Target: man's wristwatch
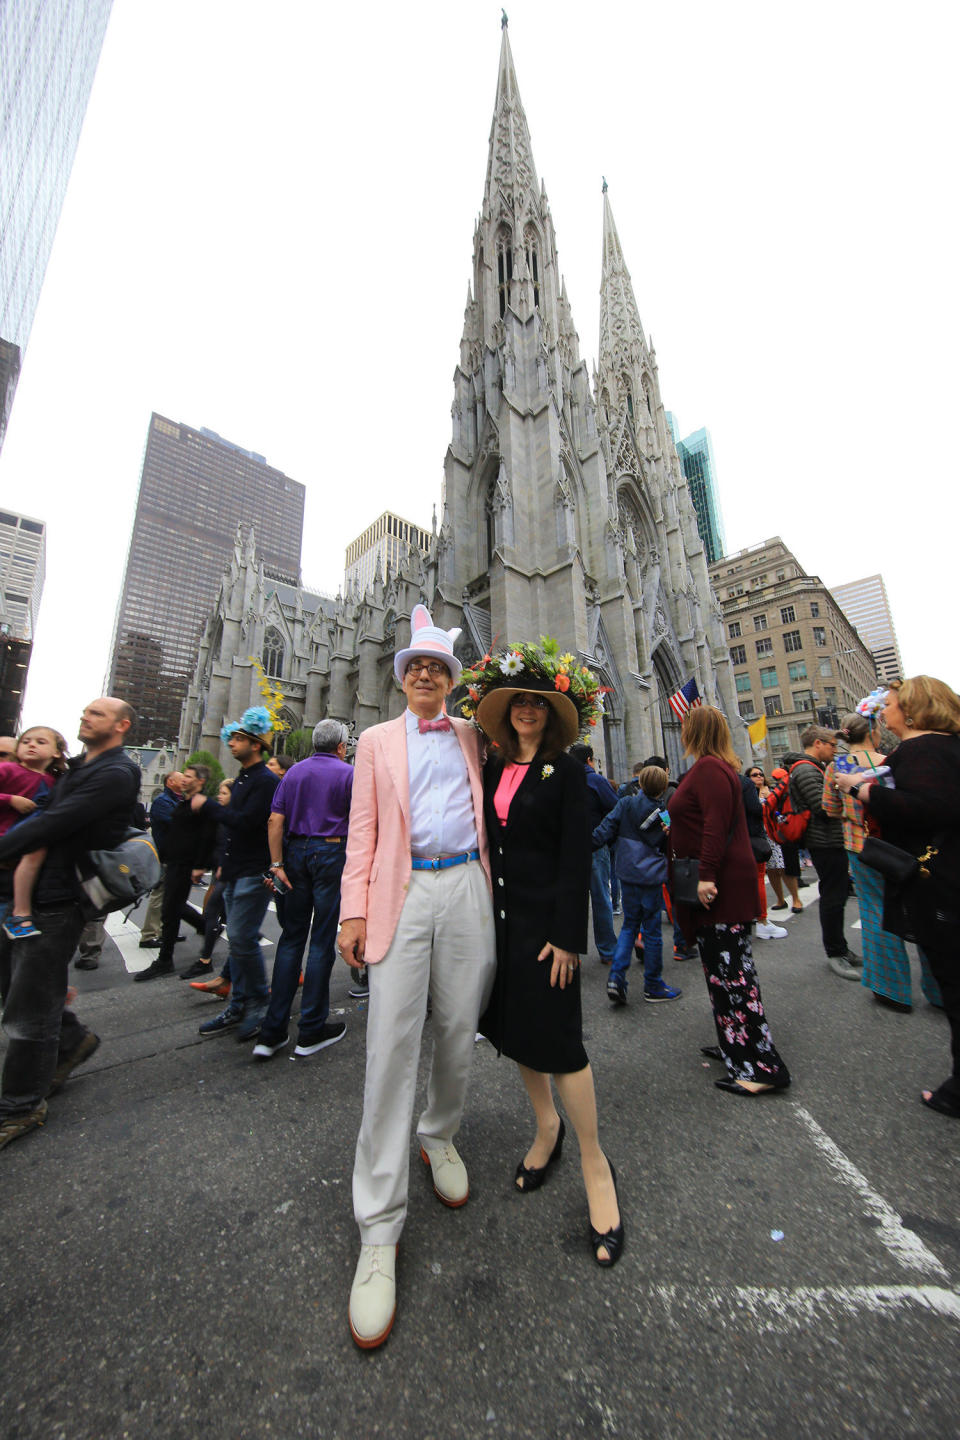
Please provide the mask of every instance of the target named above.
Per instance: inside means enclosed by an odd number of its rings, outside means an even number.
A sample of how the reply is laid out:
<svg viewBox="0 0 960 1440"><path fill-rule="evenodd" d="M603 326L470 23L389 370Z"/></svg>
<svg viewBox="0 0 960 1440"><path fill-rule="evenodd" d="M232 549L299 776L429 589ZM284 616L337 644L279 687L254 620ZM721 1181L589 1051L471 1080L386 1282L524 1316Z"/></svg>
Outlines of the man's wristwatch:
<svg viewBox="0 0 960 1440"><path fill-rule="evenodd" d="M282 868L282 860L277 862L272 862L269 867L270 871L278 870Z"/></svg>

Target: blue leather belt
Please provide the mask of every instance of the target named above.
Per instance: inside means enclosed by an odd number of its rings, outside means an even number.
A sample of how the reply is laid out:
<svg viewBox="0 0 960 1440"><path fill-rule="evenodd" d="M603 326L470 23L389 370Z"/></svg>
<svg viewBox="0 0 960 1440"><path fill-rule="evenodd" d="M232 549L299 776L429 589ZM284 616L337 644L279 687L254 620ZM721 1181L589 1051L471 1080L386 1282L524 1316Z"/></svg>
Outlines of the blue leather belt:
<svg viewBox="0 0 960 1440"><path fill-rule="evenodd" d="M453 856L428 858L412 857L411 861L412 869L417 870L430 870L437 871L446 869L473 861L478 861L481 853L476 849L469 852L464 852Z"/></svg>

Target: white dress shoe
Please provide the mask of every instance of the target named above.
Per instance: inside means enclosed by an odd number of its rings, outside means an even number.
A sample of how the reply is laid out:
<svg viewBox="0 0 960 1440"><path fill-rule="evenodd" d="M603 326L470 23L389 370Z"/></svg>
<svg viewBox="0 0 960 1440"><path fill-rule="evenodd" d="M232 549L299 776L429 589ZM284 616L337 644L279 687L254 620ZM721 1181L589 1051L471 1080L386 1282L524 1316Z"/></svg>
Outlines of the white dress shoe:
<svg viewBox="0 0 960 1440"><path fill-rule="evenodd" d="M431 1167L434 1191L441 1202L452 1208L456 1208L466 1203L469 1197L469 1186L466 1168L461 1158L453 1145L448 1145L428 1151L421 1145L421 1158Z"/></svg>
<svg viewBox="0 0 960 1440"><path fill-rule="evenodd" d="M395 1271L397 1244L382 1245L362 1244L349 1300L349 1322L352 1338L360 1348L371 1349L378 1347L386 1340L393 1326L396 1310L396 1292Z"/></svg>
<svg viewBox="0 0 960 1440"><path fill-rule="evenodd" d="M782 938L786 937L788 933L787 928L771 923L773 922L763 923L758 922L756 926L756 933L759 938L769 939Z"/></svg>

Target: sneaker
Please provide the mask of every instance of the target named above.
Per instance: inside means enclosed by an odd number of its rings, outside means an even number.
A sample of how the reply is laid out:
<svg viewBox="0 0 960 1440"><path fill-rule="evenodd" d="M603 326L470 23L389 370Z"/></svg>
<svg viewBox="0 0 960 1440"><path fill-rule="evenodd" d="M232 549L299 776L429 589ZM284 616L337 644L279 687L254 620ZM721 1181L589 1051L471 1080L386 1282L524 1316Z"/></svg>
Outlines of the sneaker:
<svg viewBox="0 0 960 1440"><path fill-rule="evenodd" d="M842 957L848 965L862 967L862 958L848 948Z"/></svg>
<svg viewBox="0 0 960 1440"><path fill-rule="evenodd" d="M862 977L860 967L847 962L846 957L828 957L827 961L829 969L840 978L851 980L858 980Z"/></svg>
<svg viewBox="0 0 960 1440"><path fill-rule="evenodd" d="M133 975L134 982L148 981L158 977L174 973L174 965L172 960L162 960L158 958L143 970Z"/></svg>
<svg viewBox="0 0 960 1440"><path fill-rule="evenodd" d="M58 1063L47 1094L52 1096L60 1089L72 1071L80 1065L84 1063L93 1055L100 1045L100 1039L93 1031L87 1031L73 1051Z"/></svg>
<svg viewBox="0 0 960 1440"><path fill-rule="evenodd" d="M359 970L351 967L351 973L354 979L348 990L349 997L358 999L369 997L369 980L366 970Z"/></svg>
<svg viewBox="0 0 960 1440"><path fill-rule="evenodd" d="M150 938L141 938L138 948L143 949L160 949L161 941L159 937L152 937Z"/></svg>
<svg viewBox="0 0 960 1440"><path fill-rule="evenodd" d="M228 1006L211 1020L199 1025L199 1034L206 1037L220 1034L232 1029L240 1024L241 1018L241 1013L239 1009L235 1009Z"/></svg>
<svg viewBox="0 0 960 1440"><path fill-rule="evenodd" d="M688 950L675 944L673 952L673 958L675 962L683 962L695 958L695 952Z"/></svg>
<svg viewBox="0 0 960 1440"><path fill-rule="evenodd" d="M627 1004L627 994L626 987L623 982L610 979L607 984L606 990L608 999L615 1005L619 1006L623 1006Z"/></svg>
<svg viewBox="0 0 960 1440"><path fill-rule="evenodd" d="M189 966L185 971L181 972L179 978L182 980L192 980L199 979L210 976L212 972L212 962L205 962L199 959Z"/></svg>
<svg viewBox="0 0 960 1440"><path fill-rule="evenodd" d="M2 928L5 935L12 940L31 938L38 936L42 932L34 925L31 915L19 916L10 914L3 922Z"/></svg>
<svg viewBox="0 0 960 1440"><path fill-rule="evenodd" d="M644 989L644 1000L649 1003L656 1003L680 998L682 991L669 986L662 982L650 989Z"/></svg>
<svg viewBox="0 0 960 1440"><path fill-rule="evenodd" d="M787 928L768 922L757 922L756 927L756 934L758 938L768 939L785 938L788 933Z"/></svg>
<svg viewBox="0 0 960 1440"><path fill-rule="evenodd" d="M265 1043L261 1040L254 1047L252 1052L253 1058L265 1060L271 1058L281 1050L288 1044L288 1036L284 1036L281 1040L272 1044Z"/></svg>
<svg viewBox="0 0 960 1440"><path fill-rule="evenodd" d="M294 1049L295 1056L302 1057L310 1056L336 1043L344 1037L346 1030L346 1022L334 1022L325 1024L313 1039L301 1039Z"/></svg>
<svg viewBox="0 0 960 1440"><path fill-rule="evenodd" d="M44 1099L36 1109L26 1114L11 1116L0 1123L0 1149L34 1128L41 1127L45 1122L48 1110L47 1104Z"/></svg>
<svg viewBox="0 0 960 1440"><path fill-rule="evenodd" d="M258 1003L254 1002L246 1006L236 1037L238 1042L248 1041L258 1035L267 1012L268 1006L267 1002Z"/></svg>

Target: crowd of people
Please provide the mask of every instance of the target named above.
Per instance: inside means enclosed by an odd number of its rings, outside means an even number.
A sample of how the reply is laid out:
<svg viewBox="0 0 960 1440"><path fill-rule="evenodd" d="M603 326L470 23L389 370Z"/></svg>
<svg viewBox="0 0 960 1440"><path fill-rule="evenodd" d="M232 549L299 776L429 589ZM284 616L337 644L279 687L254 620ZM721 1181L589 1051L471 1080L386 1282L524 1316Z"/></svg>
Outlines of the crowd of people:
<svg viewBox="0 0 960 1440"><path fill-rule="evenodd" d="M920 945L923 994L946 1012L952 1041L953 1073L920 1098L941 1115L960 1116L960 905L960 698L943 682L922 676L870 697L833 732L812 725L769 778L760 764L741 768L724 715L705 704L689 710L680 732L688 765L674 781L662 755L638 762L618 793L597 770L587 737L603 711L597 677L551 643L520 646L462 672L454 641L417 605L409 645L397 652L393 670L407 703L400 717L362 732L350 765L347 726L327 718L313 728L313 754L296 764L273 754L270 715L256 706L220 732L239 769L212 797L209 767L194 762L169 777L149 816L164 875L146 906L139 944L158 953L133 979L140 984L175 974L175 949L184 921L204 937L200 955L179 976L227 1003L199 1028L206 1038L231 1032L263 1064L288 1047L296 992L302 984L294 1055L312 1056L343 1038L346 1023L330 1019L330 980L337 950L354 972L351 994L368 996L363 1112L355 1155L352 1196L361 1245L347 1312L356 1345L371 1350L386 1341L396 1316L396 1252L407 1210L410 1135L424 1022L431 1013L433 1050L416 1140L440 1202L457 1208L470 1198L468 1170L456 1146L478 1031L515 1064L532 1108L532 1139L514 1169L514 1185L522 1195L541 1188L562 1157L568 1122L579 1146L590 1253L602 1269L616 1265L626 1242L615 1167L602 1146L593 1074L583 1041L580 982L590 916L612 1007L627 1005L630 962L642 960L644 1002L677 999L662 970L662 911L674 926L674 959L701 958L716 1037L702 1052L725 1067L715 1086L743 1099L783 1092L792 1082L765 1013L754 958L754 939L781 941L789 931L768 918L767 880L779 911L801 912L802 844L819 879L819 919L826 962L840 978L859 978L882 1004L905 1010L912 1005L908 940ZM72 1010L67 967L92 963L80 946L92 916L77 896L77 869L87 851L117 847L135 819L140 774L123 747L134 714L122 700L103 696L83 711L81 755L68 761L63 736L39 726L0 746L0 863L0 966L7 1045L0 1099L0 1148L45 1123L48 1099L100 1043ZM269 983L259 938L270 899L275 900L281 933ZM844 935L844 911L852 880L859 908L864 955L853 954ZM804 834L787 841L777 823L785 795ZM464 685L463 719L448 714L447 697ZM209 872L202 910L190 904L191 889ZM214 946L226 927L226 961L215 974ZM615 934L613 880L617 882L624 920Z"/></svg>

